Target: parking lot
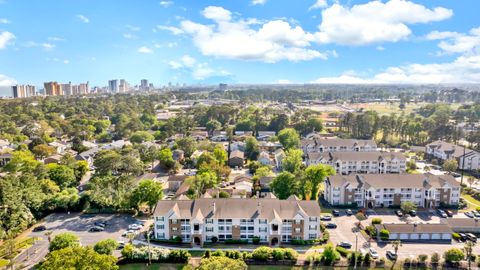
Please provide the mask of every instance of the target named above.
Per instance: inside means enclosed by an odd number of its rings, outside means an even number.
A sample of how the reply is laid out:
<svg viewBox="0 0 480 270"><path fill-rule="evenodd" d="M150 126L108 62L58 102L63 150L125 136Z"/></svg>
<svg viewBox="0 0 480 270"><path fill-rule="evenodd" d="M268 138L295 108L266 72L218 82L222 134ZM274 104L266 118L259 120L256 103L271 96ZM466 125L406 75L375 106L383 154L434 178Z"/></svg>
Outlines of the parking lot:
<svg viewBox="0 0 480 270"><path fill-rule="evenodd" d="M78 214L66 214L52 214L46 217L43 222L38 225L43 225L46 227L46 231L36 232L32 232L28 235L31 237L37 237L41 239L29 250L30 256L28 263L30 264L38 263L48 253L48 245L47 236L44 234L48 231L52 231L51 239L60 233L69 232L73 233L78 236L82 246L92 246L100 240L109 239L113 239L119 241L128 241L128 239L122 237L122 233L128 230L128 226L138 221L138 219L126 214L86 214L82 215ZM107 224L104 231L93 232L89 232L89 229L94 226L94 223L100 221L105 221ZM147 228L148 224L145 225Z"/></svg>
<svg viewBox="0 0 480 270"><path fill-rule="evenodd" d="M341 215L333 218L331 222L337 224L337 229L327 229L330 234L330 240L335 246L340 242L345 241L352 244L351 250L355 250L356 238L358 251L367 252L369 246L376 249L381 257L385 257L386 251L392 249L391 244L379 243L373 240L369 242L361 233L355 233L353 229L358 221L355 215L347 216L344 210L340 210ZM399 259L408 258L415 258L421 254L431 255L433 252L437 252L441 255L447 250L453 247L463 248L464 244L452 240L451 244L439 243L412 243L404 242L398 252ZM419 222L428 223L439 223L441 218L432 211L419 211L416 217L399 217L394 214L392 210L380 210L381 213L375 212L369 212L368 219L361 222L364 226L370 225L373 218L381 218L383 223ZM474 253L480 253L480 245L474 246ZM464 214L458 214L453 217L464 218ZM328 221L323 222L328 224Z"/></svg>

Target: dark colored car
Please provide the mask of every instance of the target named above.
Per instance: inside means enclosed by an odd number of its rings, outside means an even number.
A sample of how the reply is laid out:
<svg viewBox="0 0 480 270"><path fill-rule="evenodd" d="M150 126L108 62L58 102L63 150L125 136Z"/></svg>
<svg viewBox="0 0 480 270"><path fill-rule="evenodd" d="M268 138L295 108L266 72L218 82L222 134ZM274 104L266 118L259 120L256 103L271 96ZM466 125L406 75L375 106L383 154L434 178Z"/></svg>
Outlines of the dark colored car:
<svg viewBox="0 0 480 270"><path fill-rule="evenodd" d="M395 260L397 259L397 255L394 251L390 250L389 249L386 253L387 258L389 258L391 260Z"/></svg>
<svg viewBox="0 0 480 270"><path fill-rule="evenodd" d="M106 230L102 227L98 226L93 226L95 227L91 227L89 230L89 232L100 232Z"/></svg>
<svg viewBox="0 0 480 270"><path fill-rule="evenodd" d="M414 210L411 210L409 213L410 216L415 217L417 214L418 213Z"/></svg>
<svg viewBox="0 0 480 270"><path fill-rule="evenodd" d="M463 242L467 240L467 238L466 234L462 233L459 233L460 239L458 240L461 240Z"/></svg>
<svg viewBox="0 0 480 270"><path fill-rule="evenodd" d="M465 235L467 240L474 242L477 242L477 238L474 234L470 233L466 233Z"/></svg>
<svg viewBox="0 0 480 270"><path fill-rule="evenodd" d="M352 246L352 244L348 242L342 242L344 241L340 242L339 241L338 246L348 249L350 249Z"/></svg>
<svg viewBox="0 0 480 270"><path fill-rule="evenodd" d="M94 222L94 224L95 226L104 227L102 228L106 227L107 223L103 221L98 221Z"/></svg>
<svg viewBox="0 0 480 270"><path fill-rule="evenodd" d="M38 226L33 229L33 232L39 232L44 231L46 230L46 226L42 225Z"/></svg>
<svg viewBox="0 0 480 270"><path fill-rule="evenodd" d="M446 213L448 217L453 217L453 212L450 210L445 210L445 214Z"/></svg>
<svg viewBox="0 0 480 270"><path fill-rule="evenodd" d="M337 210L332 210L332 215L336 217L340 216L340 212Z"/></svg>
<svg viewBox="0 0 480 270"><path fill-rule="evenodd" d="M328 229L333 229L337 228L337 225L334 223L327 223L325 227Z"/></svg>
<svg viewBox="0 0 480 270"><path fill-rule="evenodd" d="M347 216L351 216L353 213L351 209L348 209L345 211Z"/></svg>

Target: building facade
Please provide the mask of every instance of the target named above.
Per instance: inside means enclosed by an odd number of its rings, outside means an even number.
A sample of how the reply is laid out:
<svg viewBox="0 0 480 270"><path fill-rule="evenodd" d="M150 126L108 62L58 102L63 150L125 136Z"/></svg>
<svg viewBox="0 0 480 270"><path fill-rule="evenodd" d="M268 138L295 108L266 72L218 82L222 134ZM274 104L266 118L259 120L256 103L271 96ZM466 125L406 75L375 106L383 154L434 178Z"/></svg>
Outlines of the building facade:
<svg viewBox="0 0 480 270"><path fill-rule="evenodd" d="M322 164L329 165L335 168L337 174L364 173L372 174L397 173L402 173L406 171L406 158L402 153L386 152L309 152L306 161L307 166L315 164Z"/></svg>
<svg viewBox="0 0 480 270"><path fill-rule="evenodd" d="M313 137L309 139L305 139L301 141L301 146L303 151L305 155L312 152L321 152L319 153L328 152L365 152L376 151L377 147L376 143L372 140L341 139L335 138L329 139L323 138Z"/></svg>
<svg viewBox="0 0 480 270"><path fill-rule="evenodd" d="M251 241L255 237L260 237L260 242L275 245L281 242L289 242L293 239L311 240L320 238L320 207L316 201L302 201L293 196L286 200L279 200L275 198L249 199L239 199L235 198L223 199L201 198L194 200L162 200L157 203L154 214L154 231L156 239L170 239L181 236L183 242L187 242L197 245L201 245L205 242L225 241L230 239Z"/></svg>
<svg viewBox="0 0 480 270"><path fill-rule="evenodd" d="M428 144L425 146L425 150L426 154L433 158L438 159L445 161L451 159L457 160L459 169L468 170L476 170L480 169L480 153L474 150L468 149L463 146L456 145L439 140Z"/></svg>
<svg viewBox="0 0 480 270"><path fill-rule="evenodd" d="M59 84L56 82L45 82L44 85L44 91L45 95L50 96L54 96L63 95L62 91L61 93L61 88Z"/></svg>
<svg viewBox="0 0 480 270"><path fill-rule="evenodd" d="M431 208L438 207L442 205L458 205L460 197L460 185L453 176L449 175L415 174L390 174L386 175L362 174L353 174L348 176L340 175L330 176L326 179L325 184L324 198L332 205L356 205L360 207L374 208L381 207L398 206L405 201L410 201L414 203L419 207Z"/></svg>
<svg viewBox="0 0 480 270"><path fill-rule="evenodd" d="M35 86L31 85L14 85L16 86L12 86L13 97L16 98L21 98L35 96L36 94L36 90Z"/></svg>

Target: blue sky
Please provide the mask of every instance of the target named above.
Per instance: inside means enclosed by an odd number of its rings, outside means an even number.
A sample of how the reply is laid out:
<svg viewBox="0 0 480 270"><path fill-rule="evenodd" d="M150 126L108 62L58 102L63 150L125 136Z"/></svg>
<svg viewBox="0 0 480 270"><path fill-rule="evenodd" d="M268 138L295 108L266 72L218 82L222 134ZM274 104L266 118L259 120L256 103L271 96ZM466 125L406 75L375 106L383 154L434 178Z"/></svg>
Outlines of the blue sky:
<svg viewBox="0 0 480 270"><path fill-rule="evenodd" d="M75 82L91 81L91 85L105 86L110 78L125 78L132 84L139 84L140 79L146 78L157 85L172 83L310 83L480 83L480 20L477 13L480 8L480 0L449 0L421 1L391 0L387 1L275 0L198 1L166 0L80 0L76 1L54 0L0 0L0 86L6 86L17 82L41 85L44 81Z"/></svg>

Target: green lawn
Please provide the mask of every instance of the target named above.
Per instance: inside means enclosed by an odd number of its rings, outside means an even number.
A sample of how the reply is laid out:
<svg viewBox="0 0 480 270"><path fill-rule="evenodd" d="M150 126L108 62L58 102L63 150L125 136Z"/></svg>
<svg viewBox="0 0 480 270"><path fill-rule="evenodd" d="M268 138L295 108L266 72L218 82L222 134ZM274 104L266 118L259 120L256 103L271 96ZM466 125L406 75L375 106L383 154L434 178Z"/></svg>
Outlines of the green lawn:
<svg viewBox="0 0 480 270"><path fill-rule="evenodd" d="M468 204L468 208L469 210L473 210L477 207L480 207L480 201L477 200L471 196L467 194L462 194L461 197L466 200Z"/></svg>
<svg viewBox="0 0 480 270"><path fill-rule="evenodd" d="M0 259L0 268L4 267L4 266L8 265L9 261L9 260L4 259Z"/></svg>

